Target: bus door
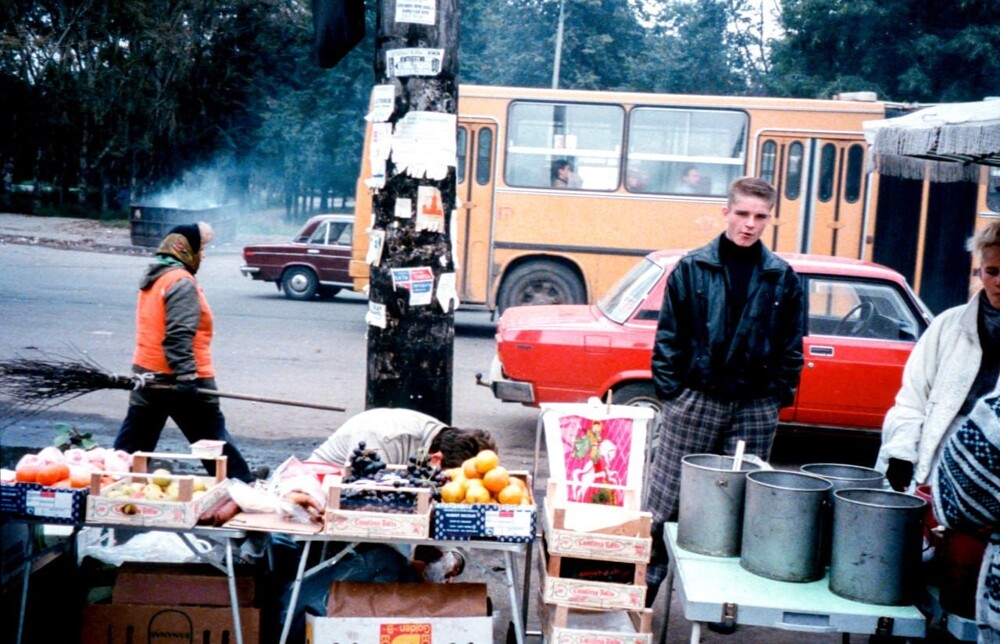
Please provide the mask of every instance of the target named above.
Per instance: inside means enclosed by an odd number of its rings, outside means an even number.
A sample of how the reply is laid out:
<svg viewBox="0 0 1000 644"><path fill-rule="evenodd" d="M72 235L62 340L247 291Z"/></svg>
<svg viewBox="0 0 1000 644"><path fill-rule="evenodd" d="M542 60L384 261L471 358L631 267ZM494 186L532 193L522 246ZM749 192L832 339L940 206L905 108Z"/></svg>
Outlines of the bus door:
<svg viewBox="0 0 1000 644"><path fill-rule="evenodd" d="M490 282L490 254L492 231L494 172L497 124L493 121L463 119L458 125L457 166L456 187L459 204L457 208L456 237L453 241L459 282L457 286L460 302L470 304L484 304L487 300Z"/></svg>
<svg viewBox="0 0 1000 644"><path fill-rule="evenodd" d="M765 233L763 240L773 250L858 258L863 256L864 248L867 178L865 171L865 147L863 139L849 135L822 137L784 132L765 132L759 136L759 176L771 182L778 191L778 200L774 212L773 229Z"/></svg>

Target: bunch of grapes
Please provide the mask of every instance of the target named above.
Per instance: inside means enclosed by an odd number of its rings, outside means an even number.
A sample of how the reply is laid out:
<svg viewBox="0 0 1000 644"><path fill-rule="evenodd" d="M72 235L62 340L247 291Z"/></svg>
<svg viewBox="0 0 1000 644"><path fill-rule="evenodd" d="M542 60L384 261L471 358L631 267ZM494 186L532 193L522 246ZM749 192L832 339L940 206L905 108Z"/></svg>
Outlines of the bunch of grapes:
<svg viewBox="0 0 1000 644"><path fill-rule="evenodd" d="M372 486L400 488L430 488L433 500L440 500L440 486L448 481L448 476L440 468L431 465L429 457L410 457L406 470L389 470L377 451L366 448L366 444L362 440L353 451L349 462L350 476L344 479L344 483L352 483L354 487L343 490L341 494L342 506L355 510L368 510L393 513L413 512L417 504L417 496L414 492L368 489Z"/></svg>

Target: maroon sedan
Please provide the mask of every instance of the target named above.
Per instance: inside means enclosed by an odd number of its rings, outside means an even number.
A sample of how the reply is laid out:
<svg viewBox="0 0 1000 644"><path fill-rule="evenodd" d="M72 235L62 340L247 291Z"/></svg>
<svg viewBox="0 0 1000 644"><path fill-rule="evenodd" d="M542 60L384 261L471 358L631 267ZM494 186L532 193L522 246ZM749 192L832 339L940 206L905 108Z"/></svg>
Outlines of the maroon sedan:
<svg viewBox="0 0 1000 644"><path fill-rule="evenodd" d="M292 241L284 244L263 244L246 246L243 250L244 265L240 269L243 274L257 280L272 282L291 300L309 300L318 294L322 297L334 297L342 288L353 289L353 283L348 273L353 231L353 217L349 215L328 215L311 217Z"/></svg>
<svg viewBox="0 0 1000 644"><path fill-rule="evenodd" d="M781 411L781 419L785 425L877 431L899 388L903 367L917 340L930 322L931 314L899 273L883 266L856 260L806 255L783 255L801 278L808 303L808 327L804 342L804 366L794 405ZM535 406L552 402L580 402L594 396L604 399L610 390L615 403L659 408L651 380L651 352L666 278L683 251L661 251L650 254L619 281L596 305L561 305L508 308L499 320L496 334L497 350L489 380L496 398Z"/></svg>

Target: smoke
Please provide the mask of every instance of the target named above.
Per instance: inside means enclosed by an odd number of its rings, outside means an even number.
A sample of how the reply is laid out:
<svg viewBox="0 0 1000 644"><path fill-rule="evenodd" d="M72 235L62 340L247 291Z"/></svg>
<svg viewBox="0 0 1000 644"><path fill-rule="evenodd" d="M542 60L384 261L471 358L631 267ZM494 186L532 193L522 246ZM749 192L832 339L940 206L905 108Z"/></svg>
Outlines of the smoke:
<svg viewBox="0 0 1000 644"><path fill-rule="evenodd" d="M215 165L196 168L184 172L180 179L168 188L145 196L141 200L141 206L199 210L213 208L235 201L231 197L234 172L230 164L215 164Z"/></svg>

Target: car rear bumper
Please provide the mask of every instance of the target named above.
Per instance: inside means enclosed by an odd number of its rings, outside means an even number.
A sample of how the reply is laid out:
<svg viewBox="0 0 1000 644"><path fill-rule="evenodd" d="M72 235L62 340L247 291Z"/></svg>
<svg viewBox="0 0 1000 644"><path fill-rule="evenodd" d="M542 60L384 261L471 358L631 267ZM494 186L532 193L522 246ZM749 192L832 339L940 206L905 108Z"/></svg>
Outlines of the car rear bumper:
<svg viewBox="0 0 1000 644"><path fill-rule="evenodd" d="M240 272L245 276L251 277L256 279L260 272L260 268L256 267L251 267L246 265L240 266Z"/></svg>
<svg viewBox="0 0 1000 644"><path fill-rule="evenodd" d="M482 384L489 386L495 398L505 402L517 402L525 404L535 404L535 399L534 389L531 383L518 381L509 379L504 376L501 362L498 357L494 356L490 368L488 381Z"/></svg>

